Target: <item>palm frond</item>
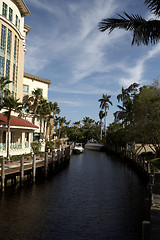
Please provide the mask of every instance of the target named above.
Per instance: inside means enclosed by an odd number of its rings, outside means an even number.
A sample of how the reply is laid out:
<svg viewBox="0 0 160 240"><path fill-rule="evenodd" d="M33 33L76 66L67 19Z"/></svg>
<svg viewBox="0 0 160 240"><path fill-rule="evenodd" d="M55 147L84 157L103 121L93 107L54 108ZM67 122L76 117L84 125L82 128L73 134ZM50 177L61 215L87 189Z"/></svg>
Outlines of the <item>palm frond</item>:
<svg viewBox="0 0 160 240"><path fill-rule="evenodd" d="M104 31L109 30L109 35L115 28L124 29L127 31L132 31L133 33L132 45L134 45L134 44L138 46L143 43L144 45L148 45L149 43L154 44L156 44L160 39L160 21L158 20L149 20L147 21L139 15L130 15L125 12L124 11L124 16L118 14L118 15L120 18L119 19L115 18L108 18L104 19L99 23L99 27L100 31Z"/></svg>
<svg viewBox="0 0 160 240"><path fill-rule="evenodd" d="M155 15L160 16L160 1L158 0L145 0L145 4L147 5L148 9L151 9L149 10L155 14Z"/></svg>

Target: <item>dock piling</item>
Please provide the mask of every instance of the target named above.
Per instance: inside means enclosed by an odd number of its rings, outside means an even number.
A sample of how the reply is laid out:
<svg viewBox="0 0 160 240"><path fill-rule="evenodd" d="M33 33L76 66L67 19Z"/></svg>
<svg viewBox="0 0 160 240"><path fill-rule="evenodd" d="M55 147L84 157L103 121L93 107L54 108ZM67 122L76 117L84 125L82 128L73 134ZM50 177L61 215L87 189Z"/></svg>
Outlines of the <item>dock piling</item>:
<svg viewBox="0 0 160 240"><path fill-rule="evenodd" d="M2 183L1 181L2 190L4 193L5 187L5 161L4 156L1 161L1 179Z"/></svg>
<svg viewBox="0 0 160 240"><path fill-rule="evenodd" d="M46 151L45 156L44 166L45 168L45 178L47 176L48 172L48 155Z"/></svg>
<svg viewBox="0 0 160 240"><path fill-rule="evenodd" d="M20 169L20 179L22 185L24 178L24 155L21 156Z"/></svg>
<svg viewBox="0 0 160 240"><path fill-rule="evenodd" d="M33 154L33 161L32 166L33 178L33 182L35 182L36 168L36 156L37 155Z"/></svg>
<svg viewBox="0 0 160 240"><path fill-rule="evenodd" d="M142 240L151 240L151 222L147 221L143 221L142 224Z"/></svg>

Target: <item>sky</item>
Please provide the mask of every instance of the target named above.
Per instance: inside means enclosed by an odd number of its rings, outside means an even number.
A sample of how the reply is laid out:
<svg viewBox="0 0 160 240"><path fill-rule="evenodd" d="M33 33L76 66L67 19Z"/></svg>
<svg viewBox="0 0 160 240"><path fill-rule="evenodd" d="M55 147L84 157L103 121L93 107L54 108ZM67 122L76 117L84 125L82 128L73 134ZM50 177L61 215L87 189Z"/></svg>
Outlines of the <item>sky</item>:
<svg viewBox="0 0 160 240"><path fill-rule="evenodd" d="M64 116L73 123L77 121L81 121L84 117L88 117L98 121L99 119L100 104L98 101L104 94L111 95L111 100L113 104L110 108L107 115L107 125L114 121L113 113L117 110L117 95L121 93L122 85L125 89L131 84L135 82L140 84L140 86L153 83L154 79L159 79L160 75L160 44L145 46L131 46L132 36L132 32L116 29L109 35L107 31L102 33L98 28L98 24L104 17L117 17L117 14L121 14L125 11L129 14L139 14L147 19L154 18L143 2L145 1L134 0L24 0L32 15L25 17L25 24L29 25L31 29L26 38L26 45L27 51L25 55L25 72L32 74L51 80L51 84L49 88L48 101L57 102L61 110L60 116Z"/></svg>

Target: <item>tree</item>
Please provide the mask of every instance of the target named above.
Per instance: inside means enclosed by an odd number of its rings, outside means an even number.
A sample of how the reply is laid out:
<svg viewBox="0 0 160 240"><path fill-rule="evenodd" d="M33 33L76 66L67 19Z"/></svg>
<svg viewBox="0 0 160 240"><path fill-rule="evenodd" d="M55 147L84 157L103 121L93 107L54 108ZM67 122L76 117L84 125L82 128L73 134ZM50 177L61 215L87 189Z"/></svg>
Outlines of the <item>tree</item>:
<svg viewBox="0 0 160 240"><path fill-rule="evenodd" d="M130 15L125 12L124 11L124 16L123 16L119 14L117 15L121 18L105 18L99 23L99 27L100 31L105 32L103 31L109 30L109 35L115 28L124 29L128 31L132 31L133 33L132 45L136 45L138 46L141 44L148 45L149 43L154 44L158 43L160 39L160 20L154 19L146 20L141 16L137 14L133 15L135 14ZM145 0L145 4L155 16L160 17L160 5L159 0Z"/></svg>
<svg viewBox="0 0 160 240"><path fill-rule="evenodd" d="M134 134L142 144L153 144L158 152L160 148L160 121L159 123L160 115L160 87L155 85L147 86L143 86L140 91L140 92L136 97L134 101L134 125L133 132Z"/></svg>
<svg viewBox="0 0 160 240"><path fill-rule="evenodd" d="M106 136L106 123L107 109L109 109L109 104L112 105L111 99L110 101L111 96L106 94L107 95L103 94L101 99L97 100L100 102L100 108L103 109L104 109L105 117L105 125L104 123L105 131L105 138Z"/></svg>
<svg viewBox="0 0 160 240"><path fill-rule="evenodd" d="M138 91L139 84L135 83L134 83L129 86L129 87L125 89L122 86L122 93L118 95L117 94L117 98L118 102L122 101L122 106L118 105L117 105L120 110L115 112L114 114L116 122L121 121L122 121L122 124L127 125L127 124L131 124L133 120L133 102L134 98L136 95Z"/></svg>
<svg viewBox="0 0 160 240"><path fill-rule="evenodd" d="M99 112L100 126L100 138L102 141L102 120L105 116L105 114L102 110L100 111Z"/></svg>
<svg viewBox="0 0 160 240"><path fill-rule="evenodd" d="M63 128L64 123L66 123L66 118L64 117L60 117L59 120L59 134L58 138L62 137L61 136L61 135Z"/></svg>
<svg viewBox="0 0 160 240"><path fill-rule="evenodd" d="M0 109L4 108L7 110L3 113L6 115L7 119L7 134L8 132L7 137L7 158L9 161L9 139L10 127L11 113L12 111L16 112L21 113L23 105L23 104L19 102L19 99L16 99L12 96L7 96L9 97L4 97L3 100L2 104L0 105Z"/></svg>
<svg viewBox="0 0 160 240"><path fill-rule="evenodd" d="M9 78L4 77L0 77L0 97L1 95L0 100L1 104L3 99L3 98L5 95L9 95L10 92L9 89L6 89L6 86L10 83L12 82L7 79Z"/></svg>
<svg viewBox="0 0 160 240"><path fill-rule="evenodd" d="M32 91L32 96L28 98L29 110L30 111L32 111L33 115L32 123L34 124L35 123L35 119L37 112L38 105L39 105L41 100L43 99L41 89L34 89L36 90Z"/></svg>

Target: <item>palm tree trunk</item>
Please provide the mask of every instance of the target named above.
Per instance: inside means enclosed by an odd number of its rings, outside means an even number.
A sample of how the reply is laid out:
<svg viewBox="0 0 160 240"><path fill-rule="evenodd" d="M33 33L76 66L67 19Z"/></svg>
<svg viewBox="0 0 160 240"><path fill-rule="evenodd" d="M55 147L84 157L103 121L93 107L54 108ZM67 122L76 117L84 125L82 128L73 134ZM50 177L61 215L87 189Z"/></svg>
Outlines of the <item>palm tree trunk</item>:
<svg viewBox="0 0 160 240"><path fill-rule="evenodd" d="M42 130L42 118L40 116L40 138L41 140Z"/></svg>
<svg viewBox="0 0 160 240"><path fill-rule="evenodd" d="M102 121L101 119L100 126L100 138L102 141Z"/></svg>
<svg viewBox="0 0 160 240"><path fill-rule="evenodd" d="M7 160L9 161L10 160L9 157L9 148L10 140L9 142L10 138L9 136L10 132L10 121L11 115L10 117L11 113L9 111L7 118L7 128L8 126L7 133Z"/></svg>
<svg viewBox="0 0 160 240"><path fill-rule="evenodd" d="M105 129L105 139L106 137L106 106L105 109L105 121L104 125Z"/></svg>

